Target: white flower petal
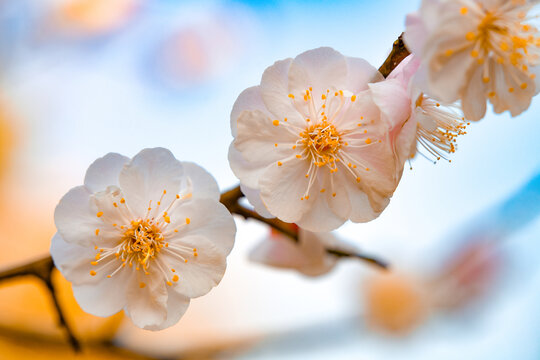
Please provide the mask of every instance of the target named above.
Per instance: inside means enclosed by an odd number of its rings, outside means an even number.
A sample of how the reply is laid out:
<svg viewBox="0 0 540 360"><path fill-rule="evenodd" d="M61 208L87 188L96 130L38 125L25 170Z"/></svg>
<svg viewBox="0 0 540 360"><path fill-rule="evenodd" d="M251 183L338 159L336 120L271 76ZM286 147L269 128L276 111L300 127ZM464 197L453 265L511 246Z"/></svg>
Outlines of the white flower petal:
<svg viewBox="0 0 540 360"><path fill-rule="evenodd" d="M220 195L220 191L217 183L213 176L203 168L196 164L191 162L181 162L182 166L184 170L184 176L188 177L191 181L191 186L193 197L213 199L214 200L219 201Z"/></svg>
<svg viewBox="0 0 540 360"><path fill-rule="evenodd" d="M313 202L310 207L296 223L296 224L302 228L312 232L327 232L336 229L344 223L348 219L339 216L332 211L328 205L327 200L332 201L333 199L328 198L325 193L320 193L320 190L315 190L309 199L313 198Z"/></svg>
<svg viewBox="0 0 540 360"><path fill-rule="evenodd" d="M152 149L145 149L140 152L127 164L124 167L120 174L119 182L127 203L134 213L140 216L146 214L150 199L154 208L161 198L164 192L167 191L162 200L162 204L169 204L179 192L184 173L182 165L169 150L162 148L154 148Z"/></svg>
<svg viewBox="0 0 540 360"><path fill-rule="evenodd" d="M206 294L221 281L226 269L226 255L218 245L210 239L200 236L192 236L184 236L180 239L170 243L168 248L162 249L162 255L170 265L171 263L178 262L174 267L179 280L173 283L173 290L182 295L192 298L199 297ZM187 262L179 261L177 255L180 251L175 246L181 246L196 250L198 256L194 256L192 252L182 256L188 260Z"/></svg>
<svg viewBox="0 0 540 360"><path fill-rule="evenodd" d="M369 188L367 190L371 196L371 200L366 192L366 188L361 186L364 180L359 184L352 179L349 178L349 174L341 170L334 174L336 179L335 182L340 184L340 188L336 190L336 198L339 196L345 196L349 199L350 205L350 210L348 216L349 219L354 222L359 223L367 222L377 218L387 205L390 198L382 197L380 195L375 189Z"/></svg>
<svg viewBox="0 0 540 360"><path fill-rule="evenodd" d="M58 232L52 238L50 251L55 265L67 280L72 283L75 298L83 310L97 316L109 316L121 311L126 302L126 289L131 277L132 269L128 268L122 269L116 273L112 278L106 276L113 273L122 263L114 257L96 266L91 265L97 252L91 247L68 243L63 240ZM91 270L96 272L95 276L90 275Z"/></svg>
<svg viewBox="0 0 540 360"><path fill-rule="evenodd" d="M350 218L351 206L350 200L346 191L342 191L343 189L341 185L340 180L333 174L327 174L324 184L326 199L328 206L334 214L336 214L338 218L348 219ZM332 187L331 177L334 177L333 183L336 184Z"/></svg>
<svg viewBox="0 0 540 360"><path fill-rule="evenodd" d="M168 227L169 242L173 243L180 240L184 237L195 237L199 236L205 238L210 241L225 255L229 254L234 244L234 240L236 232L236 226L234 220L228 210L220 203L207 199L193 199L182 204L171 211L170 216L171 222ZM179 229L177 233L172 232L175 229ZM188 225L186 219L190 219Z"/></svg>
<svg viewBox="0 0 540 360"><path fill-rule="evenodd" d="M90 200L90 193L85 186L79 186L70 190L60 201L55 209L54 218L56 226L63 239L67 242L80 244L82 246L87 245L93 241L95 237L95 230L102 227L103 223L96 215L98 211L94 204Z"/></svg>
<svg viewBox="0 0 540 360"><path fill-rule="evenodd" d="M267 108L276 118L276 119L281 121L287 118L293 124L303 124L303 119L294 106L289 96L288 74L290 66L293 60L289 58L281 61L276 61L273 65L266 69L262 76L260 87L261 96Z"/></svg>
<svg viewBox="0 0 540 360"><path fill-rule="evenodd" d="M265 113L269 117L273 117L268 111L265 104L262 99L259 86L254 86L244 90L238 97L234 104L230 115L231 127L231 131L233 136L235 137L237 133L237 120L241 113L246 110L252 111L255 110L259 110Z"/></svg>
<svg viewBox="0 0 540 360"><path fill-rule="evenodd" d="M273 120L269 118L261 111L244 111L238 119L238 134L234 142L234 146L241 152L243 157L248 161L259 161L264 159L267 164L283 159L293 154L293 146L297 138L294 134L293 130L289 130L289 124L284 122L273 124Z"/></svg>
<svg viewBox="0 0 540 360"><path fill-rule="evenodd" d="M236 176L240 179L241 183L249 187L254 189L258 188L258 182L260 177L264 172L268 166L272 166L267 163L266 159L262 159L258 161L248 161L244 159L242 155L234 146L234 142L230 144L228 158L232 170Z"/></svg>
<svg viewBox="0 0 540 360"><path fill-rule="evenodd" d="M336 243L337 239L330 233L324 232L318 232L316 233L300 229L299 244L301 250L305 256L311 259L308 265L301 268L300 270L304 275L311 276L318 276L326 274L334 268L338 261L337 257L326 252L326 246L330 243Z"/></svg>
<svg viewBox="0 0 540 360"><path fill-rule="evenodd" d="M481 66L477 66L472 69L469 84L465 87L462 102L462 107L464 114L467 119L475 121L480 120L483 118L486 112L486 92L483 80L483 69Z"/></svg>
<svg viewBox="0 0 540 360"><path fill-rule="evenodd" d="M266 218L275 218L266 208L260 197L260 191L241 184L240 187L242 192L246 197L257 213L262 216Z"/></svg>
<svg viewBox="0 0 540 360"><path fill-rule="evenodd" d="M114 227L113 224L120 226L128 224L135 218L127 204L122 202L123 195L119 188L115 186L109 186L106 190L95 193L90 196L90 202L94 204L96 210L100 213L99 220L101 220L101 224L99 227L99 234L95 234L96 229L95 228L90 235L96 235L98 241L108 240L114 242L115 237L118 241L118 228ZM93 215L97 218L97 213Z"/></svg>
<svg viewBox="0 0 540 360"><path fill-rule="evenodd" d="M525 74L512 68L506 68L504 65L493 63L491 68L492 72L493 83L491 84L493 93L490 99L496 113L501 113L504 111L509 110L512 116L517 116L527 109L530 105L532 97L536 91L534 80ZM528 88L522 89L521 84L526 84Z"/></svg>
<svg viewBox="0 0 540 360"><path fill-rule="evenodd" d="M328 47L323 47L307 51L297 56L291 64L288 75L289 81L289 92L301 99L308 88L312 88L315 98L319 99L323 93L326 94L326 89L332 89L345 90L347 83L347 63L345 57L341 54L333 49Z"/></svg>
<svg viewBox="0 0 540 360"><path fill-rule="evenodd" d="M68 281L73 282L77 284L97 281L96 277L91 277L89 273L93 268L90 263L96 255L96 251L92 248L88 246L81 246L77 244L66 242L59 233L56 233L51 240L50 252L55 265Z"/></svg>
<svg viewBox="0 0 540 360"><path fill-rule="evenodd" d="M84 311L96 316L100 316L105 317L110 316L122 310L126 303L126 292L129 284L133 276L131 269L123 269L110 278L104 277L99 281L94 284L87 284L77 285L73 284L73 293L77 302Z"/></svg>
<svg viewBox="0 0 540 360"><path fill-rule="evenodd" d="M189 298L177 293L170 287L167 288L168 291L167 306L167 317L164 322L158 325L145 327L146 330L156 331L165 329L177 323L185 313L189 306L190 302Z"/></svg>
<svg viewBox="0 0 540 360"><path fill-rule="evenodd" d="M162 277L161 273L156 271L152 271L146 276L143 271L136 271L127 287L127 302L125 310L135 325L141 328L154 328L164 323L167 318L167 291L165 282Z"/></svg>
<svg viewBox="0 0 540 360"><path fill-rule="evenodd" d="M367 84L384 80L384 78L378 70L364 59L360 58L345 57L348 71L347 74L345 89L355 94L368 89Z"/></svg>
<svg viewBox="0 0 540 360"><path fill-rule="evenodd" d="M281 166L275 165L269 166L260 179L259 182L261 193L261 198L269 211L283 221L293 223L299 220L308 209L311 201L301 200L304 196L307 188L309 179L305 177L309 169L309 164L307 160L293 158L288 160L284 160Z"/></svg>
<svg viewBox="0 0 540 360"><path fill-rule="evenodd" d="M417 54L422 54L424 45L427 39L427 31L426 26L422 18L419 13L411 13L406 16L406 22L405 20L406 29L403 39L407 47L412 53Z"/></svg>
<svg viewBox="0 0 540 360"><path fill-rule="evenodd" d="M84 181L84 185L92 192L104 191L108 186L119 186L118 180L120 172L125 164L129 161L129 158L116 153L108 153L103 157L98 159L91 164L86 173Z"/></svg>

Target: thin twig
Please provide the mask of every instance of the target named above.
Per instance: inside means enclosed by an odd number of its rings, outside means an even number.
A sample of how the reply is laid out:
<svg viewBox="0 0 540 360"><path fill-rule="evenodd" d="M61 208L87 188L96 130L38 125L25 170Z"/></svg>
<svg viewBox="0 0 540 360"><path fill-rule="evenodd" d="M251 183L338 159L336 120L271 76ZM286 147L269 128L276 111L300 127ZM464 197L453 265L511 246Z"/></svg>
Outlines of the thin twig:
<svg viewBox="0 0 540 360"><path fill-rule="evenodd" d="M263 217L254 211L246 208L239 203L240 198L244 197L244 195L241 191L239 186L225 192L221 196L220 201L226 206L231 213L239 215L246 219L254 219L264 223L276 230L290 237L294 241L298 241L298 231L290 224L284 222L276 218L269 219ZM340 257L356 258L383 269L387 269L388 265L387 262L365 254L359 253L351 253L336 249L327 248L325 252Z"/></svg>

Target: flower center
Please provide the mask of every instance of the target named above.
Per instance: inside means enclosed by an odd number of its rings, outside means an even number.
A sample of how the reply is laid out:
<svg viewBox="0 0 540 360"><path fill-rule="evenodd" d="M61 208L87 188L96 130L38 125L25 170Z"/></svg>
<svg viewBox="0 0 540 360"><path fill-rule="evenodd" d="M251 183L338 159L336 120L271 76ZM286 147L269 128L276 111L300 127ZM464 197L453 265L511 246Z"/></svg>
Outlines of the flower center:
<svg viewBox="0 0 540 360"><path fill-rule="evenodd" d="M116 256L125 263L134 263L142 266L146 271L149 259L154 259L156 255L165 245L164 236L155 222L151 220L139 220L137 221L132 221L130 228L123 233L122 244Z"/></svg>
<svg viewBox="0 0 540 360"><path fill-rule="evenodd" d="M327 165L335 165L338 153L342 145L340 134L333 124L330 123L326 120L322 120L319 124L310 126L300 133L301 139L301 143L307 151L310 156L312 161L316 166L321 167Z"/></svg>
<svg viewBox="0 0 540 360"><path fill-rule="evenodd" d="M538 65L540 57L538 51L540 44L540 37L536 36L538 31L535 27L525 23L533 18L526 15L531 6L522 1L509 1L495 9L488 10L477 4L461 1L465 6L460 9L461 16L469 17L478 24L475 31L470 31L465 34L465 42L461 47L445 49L443 58L449 57L458 52L465 51L470 51L470 56L476 59L478 65L483 65L483 83L490 83L490 59L501 65L513 65L518 73L522 73L534 80L535 74L529 73L529 67ZM517 87L525 90L529 85L522 79L518 81L517 75L513 75ZM507 91L512 92L519 90L512 85ZM494 92L489 95L494 96Z"/></svg>
<svg viewBox="0 0 540 360"><path fill-rule="evenodd" d="M106 212L98 211L96 216L112 226L117 233L111 234L109 229L105 234L99 229L95 229L95 236L119 237L115 246L99 248L96 244L95 249L97 253L91 263L97 269L89 271L91 276L96 276L101 263L107 264L116 259L121 261L117 268L106 277L111 278L119 271L127 266L131 267L135 266L135 270L142 270L148 276L150 265L152 265L152 270L162 274L167 286L179 281L179 276L168 261L183 264L188 263L188 258L198 258L198 250L178 242L170 243L170 239L191 223L191 219L186 217L184 221L173 222L175 228L170 228L175 207L184 200L191 198L192 194L189 192L183 195L177 194L164 210L163 200L168 191L164 190L155 207L150 200L145 217L129 221L129 219L137 218L128 207L124 198L115 201L114 197L120 197L119 193L113 193L113 198L105 201L113 201L113 207ZM113 222L120 219L125 220L124 225ZM157 256L161 252L166 253L168 260L162 256ZM139 287L143 288L147 285L142 281Z"/></svg>
<svg viewBox="0 0 540 360"><path fill-rule="evenodd" d="M300 160L308 160L310 165L305 177L307 181L306 189L300 200L309 200L311 188L316 184L316 179L319 168L328 167L331 174L337 173L340 168L348 172L358 184L361 180L362 172L370 171L369 166L363 163L363 159L358 156L353 156L349 153L366 147L381 143L381 139L372 139L368 133L369 126L375 123L375 119L365 119L361 116L354 120L346 118L352 105L357 99L357 95L339 89L332 91L328 89L320 95L322 103L315 101L312 87L310 87L296 96L292 93L288 95L292 104L305 120L305 127L296 126L288 123L285 117L282 122L278 120L271 121L274 126L282 126L291 133L299 136L292 148L298 152L295 157ZM348 121L354 121L357 126L349 126L339 131L335 124L343 126L344 117ZM330 182L332 197L337 196L333 181ZM328 190L322 187L319 192L323 193ZM282 162L278 161L276 166L283 166ZM280 146L276 142L275 147ZM339 163L343 165L339 168Z"/></svg>
<svg viewBox="0 0 540 360"><path fill-rule="evenodd" d="M450 161L443 154L452 154L457 150L456 137L466 134L466 125L468 125L463 117L459 113L458 107L454 106L444 106L432 99L421 93L416 102L416 111L422 113L427 116L419 119L417 126L417 143L421 145L427 152L437 160L444 159Z"/></svg>

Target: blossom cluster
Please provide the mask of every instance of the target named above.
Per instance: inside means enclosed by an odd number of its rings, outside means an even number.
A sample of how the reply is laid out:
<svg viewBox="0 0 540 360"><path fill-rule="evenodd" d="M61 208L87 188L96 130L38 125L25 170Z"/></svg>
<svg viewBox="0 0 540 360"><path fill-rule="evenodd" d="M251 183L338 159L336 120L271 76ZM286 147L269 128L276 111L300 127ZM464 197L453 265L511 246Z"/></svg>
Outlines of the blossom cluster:
<svg viewBox="0 0 540 360"><path fill-rule="evenodd" d="M456 150L456 138L465 134L467 125L484 117L489 100L495 113L509 111L513 117L525 111L539 90L538 80L540 37L529 16L535 2L514 0L424 0L419 11L407 17L404 40L411 53L386 78L364 59L344 56L332 48L322 47L276 62L264 71L259 85L248 88L239 95L232 109L230 123L233 140L229 149L229 162L245 196L262 217L274 217L299 227L297 244L280 236L262 242L250 255L253 260L279 267L293 268L306 275L315 276L330 271L338 259L326 252L327 247L351 249L328 233L349 220L356 223L372 221L386 209L401 179L405 163L419 153L432 160L448 159ZM138 327L156 330L175 324L187 309L190 299L204 295L220 282L226 267L226 258L233 246L236 228L230 212L219 202L220 193L213 177L194 163L177 161L169 150L157 148L144 150L131 159L118 154L109 154L90 165L83 185L70 190L60 201L54 214L58 232L52 240L51 253L56 265L73 286L74 294L83 309L95 315L107 316L124 309Z"/></svg>

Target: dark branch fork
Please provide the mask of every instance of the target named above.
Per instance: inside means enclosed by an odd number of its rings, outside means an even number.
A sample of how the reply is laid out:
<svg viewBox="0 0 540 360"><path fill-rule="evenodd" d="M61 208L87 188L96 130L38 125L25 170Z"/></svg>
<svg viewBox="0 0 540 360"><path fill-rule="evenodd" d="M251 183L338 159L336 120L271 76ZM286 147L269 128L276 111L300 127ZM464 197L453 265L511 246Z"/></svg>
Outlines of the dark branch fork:
<svg viewBox="0 0 540 360"><path fill-rule="evenodd" d="M80 351L81 347L66 319L59 303L57 295L52 279L52 272L55 268L51 256L47 257L15 267L0 272L0 282L6 280L18 277L27 276L34 276L43 281L50 293L58 316L59 325L64 328L71 345L76 352ZM228 209L231 213L239 215L246 219L254 219L264 223L270 226L274 229L290 237L295 241L298 241L298 233L293 227L288 224L277 219L267 219L261 216L252 210L241 205L239 201L244 195L241 191L239 186L222 193L220 200ZM384 77L387 77L396 66L406 57L410 54L402 40L403 33L394 43L392 50L387 58L379 70ZM350 253L336 249L328 248L327 253L340 257L356 258L381 268L385 269L389 266L386 262L364 254L358 253Z"/></svg>

